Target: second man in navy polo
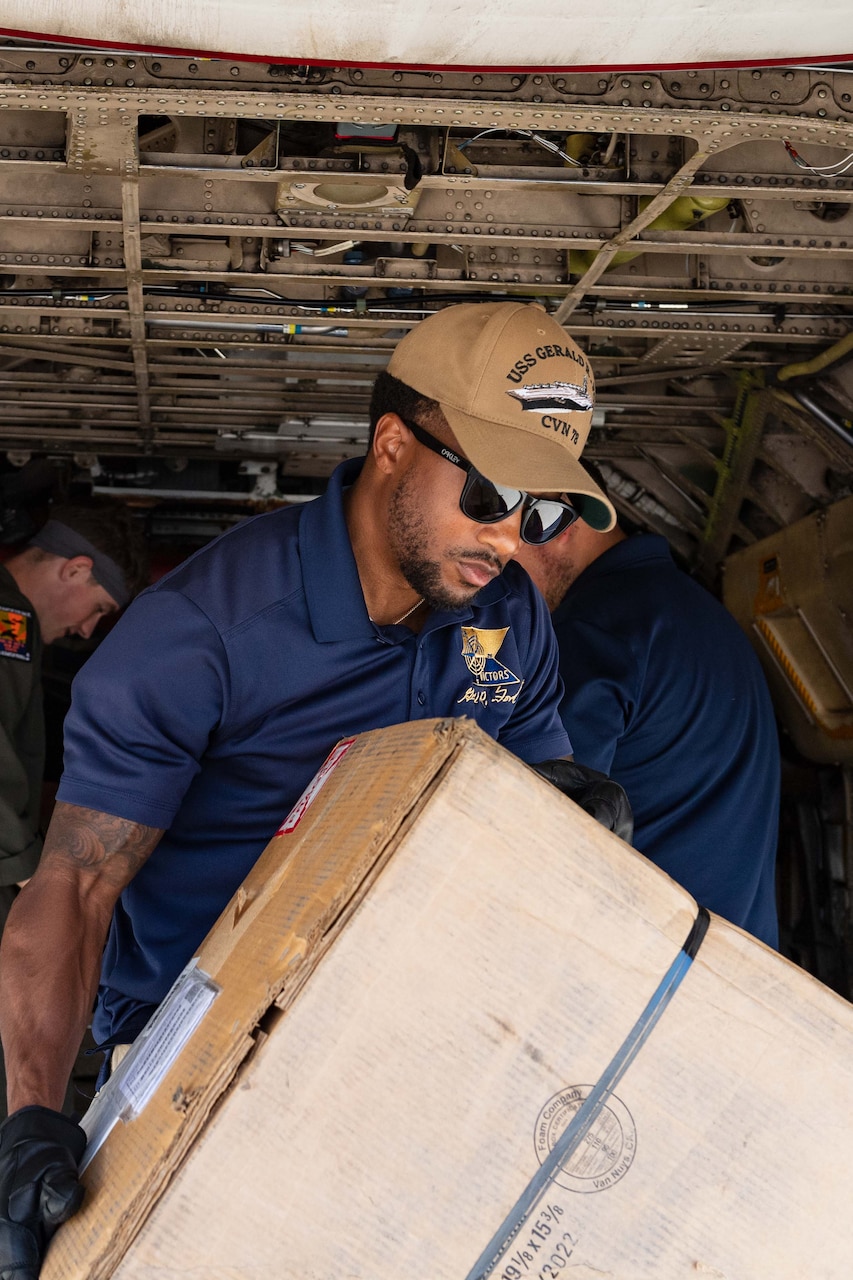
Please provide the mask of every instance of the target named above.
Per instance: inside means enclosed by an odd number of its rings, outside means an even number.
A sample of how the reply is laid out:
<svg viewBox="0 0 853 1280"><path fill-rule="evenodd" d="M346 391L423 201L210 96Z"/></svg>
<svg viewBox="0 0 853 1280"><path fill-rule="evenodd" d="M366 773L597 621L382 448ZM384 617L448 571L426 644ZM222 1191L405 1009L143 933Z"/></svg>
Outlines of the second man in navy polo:
<svg viewBox="0 0 853 1280"><path fill-rule="evenodd" d="M615 523L613 507L577 461L590 428L593 379L587 359L541 307L506 302L448 307L420 323L399 343L374 389L369 450L362 464L343 466L323 499L248 522L203 550L135 602L76 682L67 724L66 767L39 871L16 901L7 928L0 978L0 1030L6 1048L14 1158L0 1157L0 1205L17 1198L35 1206L32 1228L0 1219L0 1270L25 1271L61 1217L25 1171L44 1165L45 1142L65 1170L65 1217L77 1203L74 1174L83 1134L58 1113L102 965L95 1030L103 1045L132 1041L335 742L341 737L413 718L470 715L507 748L534 765L570 752L560 720L556 645L547 614L523 572L510 562L520 540L543 543L581 514L603 530Z"/></svg>

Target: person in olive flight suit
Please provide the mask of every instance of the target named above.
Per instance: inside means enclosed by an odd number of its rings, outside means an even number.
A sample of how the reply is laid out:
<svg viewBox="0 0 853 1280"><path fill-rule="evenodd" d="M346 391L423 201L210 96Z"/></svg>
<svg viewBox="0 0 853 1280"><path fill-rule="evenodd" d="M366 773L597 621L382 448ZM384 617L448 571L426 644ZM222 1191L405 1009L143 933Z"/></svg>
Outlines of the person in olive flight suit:
<svg viewBox="0 0 853 1280"><path fill-rule="evenodd" d="M49 521L29 545L0 566L0 936L19 888L34 873L41 853L40 813L45 744L41 680L42 647L70 634L89 638L101 617L122 607L142 583L143 545L127 509L117 505L69 505L55 508ZM5 1074L0 1051L0 1118L5 1114Z"/></svg>

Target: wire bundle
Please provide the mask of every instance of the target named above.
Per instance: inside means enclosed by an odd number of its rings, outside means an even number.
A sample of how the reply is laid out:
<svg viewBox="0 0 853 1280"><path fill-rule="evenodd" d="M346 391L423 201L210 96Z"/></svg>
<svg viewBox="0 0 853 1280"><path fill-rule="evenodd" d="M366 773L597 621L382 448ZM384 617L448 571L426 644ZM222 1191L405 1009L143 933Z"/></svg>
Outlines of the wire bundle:
<svg viewBox="0 0 853 1280"><path fill-rule="evenodd" d="M783 139L784 146L794 163L799 167L821 177L838 177L849 171L853 166L853 151L835 164L824 166L814 166L807 163L799 154L788 139Z"/></svg>

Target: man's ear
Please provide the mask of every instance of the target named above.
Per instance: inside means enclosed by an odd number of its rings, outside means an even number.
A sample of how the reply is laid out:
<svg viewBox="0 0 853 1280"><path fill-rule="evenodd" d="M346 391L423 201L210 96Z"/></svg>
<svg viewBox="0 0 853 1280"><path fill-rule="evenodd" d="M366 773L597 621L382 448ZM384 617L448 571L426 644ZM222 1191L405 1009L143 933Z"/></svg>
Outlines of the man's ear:
<svg viewBox="0 0 853 1280"><path fill-rule="evenodd" d="M60 581L65 582L88 581L93 567L93 561L91 557L84 555L78 555L62 560L59 571Z"/></svg>
<svg viewBox="0 0 853 1280"><path fill-rule="evenodd" d="M371 451L375 464L383 474L390 475L396 471L408 453L413 437L397 415L393 413L386 413L378 420L374 432Z"/></svg>

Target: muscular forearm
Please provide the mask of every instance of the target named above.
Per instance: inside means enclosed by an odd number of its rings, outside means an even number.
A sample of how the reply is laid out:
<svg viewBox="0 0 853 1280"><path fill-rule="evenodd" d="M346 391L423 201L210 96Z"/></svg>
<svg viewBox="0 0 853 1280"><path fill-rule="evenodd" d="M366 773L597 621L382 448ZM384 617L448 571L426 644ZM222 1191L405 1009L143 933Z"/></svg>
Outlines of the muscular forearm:
<svg viewBox="0 0 853 1280"><path fill-rule="evenodd" d="M106 934L106 924L95 930L90 924L83 939L77 923L81 906L73 885L48 875L34 879L16 900L8 920L0 953L0 1029L7 1065L9 1111L34 1103L60 1110L67 1080L90 1015L96 989L99 960Z"/></svg>
<svg viewBox="0 0 853 1280"><path fill-rule="evenodd" d="M59 804L53 818L38 871L18 897L9 916L0 953L0 1026L9 1084L9 1111L34 1103L60 1109L69 1073L93 1007L102 952L115 899L158 843L162 831L73 805Z"/></svg>

